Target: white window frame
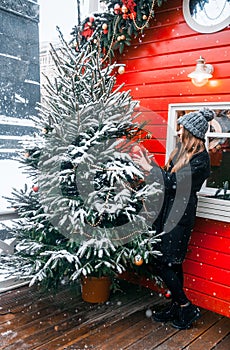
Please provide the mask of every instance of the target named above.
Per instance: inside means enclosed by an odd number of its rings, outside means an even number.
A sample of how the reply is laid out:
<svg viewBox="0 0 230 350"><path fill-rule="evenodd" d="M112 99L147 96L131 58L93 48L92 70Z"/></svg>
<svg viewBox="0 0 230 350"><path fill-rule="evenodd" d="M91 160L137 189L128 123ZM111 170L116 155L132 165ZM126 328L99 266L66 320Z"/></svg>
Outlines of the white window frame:
<svg viewBox="0 0 230 350"><path fill-rule="evenodd" d="M217 32L223 29L229 25L230 21L230 17L229 15L227 6L223 8L222 13L223 17L220 16L216 17L220 20L217 22L210 23L209 17L204 16L206 12L205 9L205 4L203 9L199 9L199 12L203 13L203 16L207 17L205 18L204 19L203 24L198 23L195 17L196 16L191 15L190 8L190 0L183 0L183 15L188 25L194 30L200 33L212 33ZM209 24L206 23L208 22L204 20L207 19ZM213 7L214 12L215 14L215 10ZM211 6L214 4L210 4Z"/></svg>
<svg viewBox="0 0 230 350"><path fill-rule="evenodd" d="M206 180L198 194L198 201L197 216L200 217L226 222L230 222L230 201L216 198L209 198L210 195L214 195L217 189L213 188L206 187ZM176 144L177 136L176 127L177 125L176 120L178 111L191 110L198 110L204 107L208 107L211 109L230 109L230 103L224 102L205 102L207 103L201 102L203 103L189 103L173 104L169 104L168 113L168 127L167 131L166 154L166 159L168 159L169 155L174 148ZM230 133L219 133L207 132L206 137L206 145L207 143L208 137L214 136L217 137L230 137Z"/></svg>

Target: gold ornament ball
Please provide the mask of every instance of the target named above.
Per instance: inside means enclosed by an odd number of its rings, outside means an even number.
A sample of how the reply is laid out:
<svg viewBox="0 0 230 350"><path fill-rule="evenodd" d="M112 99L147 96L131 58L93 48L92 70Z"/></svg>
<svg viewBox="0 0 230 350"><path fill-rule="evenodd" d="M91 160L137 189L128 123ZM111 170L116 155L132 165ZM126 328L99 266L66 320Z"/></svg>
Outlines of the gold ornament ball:
<svg viewBox="0 0 230 350"><path fill-rule="evenodd" d="M147 20L147 15L143 15L142 19L145 20Z"/></svg>
<svg viewBox="0 0 230 350"><path fill-rule="evenodd" d="M142 259L141 254L140 256L139 254L135 256L134 260L134 264L137 266L141 266L143 263L143 257Z"/></svg>
<svg viewBox="0 0 230 350"><path fill-rule="evenodd" d="M125 71L125 67L124 66L120 66L118 69L118 73L121 74L123 74Z"/></svg>
<svg viewBox="0 0 230 350"><path fill-rule="evenodd" d="M106 30L108 27L107 23L103 23L102 28L104 30Z"/></svg>
<svg viewBox="0 0 230 350"><path fill-rule="evenodd" d="M146 139L151 139L152 137L152 135L149 131L146 136Z"/></svg>
<svg viewBox="0 0 230 350"><path fill-rule="evenodd" d="M125 40L126 39L125 35L121 35L120 38L121 40Z"/></svg>
<svg viewBox="0 0 230 350"><path fill-rule="evenodd" d="M48 133L48 129L47 128L43 128L42 131L43 134L47 134Z"/></svg>
<svg viewBox="0 0 230 350"><path fill-rule="evenodd" d="M128 9L124 4L121 9L122 11L122 13L127 13L128 11Z"/></svg>

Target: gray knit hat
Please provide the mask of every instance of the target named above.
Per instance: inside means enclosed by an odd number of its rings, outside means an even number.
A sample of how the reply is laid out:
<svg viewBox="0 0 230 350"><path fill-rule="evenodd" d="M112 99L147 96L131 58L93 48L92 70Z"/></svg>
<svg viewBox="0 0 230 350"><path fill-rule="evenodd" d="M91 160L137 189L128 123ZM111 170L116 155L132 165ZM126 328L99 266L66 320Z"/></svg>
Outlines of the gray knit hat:
<svg viewBox="0 0 230 350"><path fill-rule="evenodd" d="M177 120L177 123L183 125L185 129L186 129L194 136L198 138L203 140L205 139L205 135L208 129L208 122L212 120L215 116L215 112L207 108L205 108L198 111L188 113L181 117Z"/></svg>

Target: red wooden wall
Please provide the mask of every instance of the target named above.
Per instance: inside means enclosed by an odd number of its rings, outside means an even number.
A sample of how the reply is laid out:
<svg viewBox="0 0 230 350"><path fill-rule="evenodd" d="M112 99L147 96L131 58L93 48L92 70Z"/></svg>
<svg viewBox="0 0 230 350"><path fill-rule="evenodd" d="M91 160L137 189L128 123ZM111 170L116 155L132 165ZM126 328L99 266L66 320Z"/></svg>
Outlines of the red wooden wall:
<svg viewBox="0 0 230 350"><path fill-rule="evenodd" d="M207 34L198 33L192 30L186 23L183 17L182 8L182 0L168 0L166 4L159 8L155 7L155 18L153 19L149 28L144 30L144 34L139 36L132 41L132 45L121 55L117 58L117 62L125 64L125 73L121 75L117 74L117 84L125 83L125 90L130 89L132 97L140 102L141 106L145 111L144 116L149 122L148 130L152 131L153 135L153 140L145 141L147 148L157 154L157 158L162 165L164 162L166 134L167 127L168 105L172 103L215 102L230 101L230 27L215 33ZM214 73L213 77L208 84L202 87L195 87L187 76L192 71L195 69L196 61L202 55L208 64L212 64L214 68ZM158 141L157 146L155 140L155 137Z"/></svg>
<svg viewBox="0 0 230 350"><path fill-rule="evenodd" d="M230 317L230 224L212 220L197 218L193 233L191 239L186 259L184 263L185 283L185 288L187 296L197 305L224 315Z"/></svg>
<svg viewBox="0 0 230 350"><path fill-rule="evenodd" d="M164 165L168 111L168 105L172 103L219 102L230 102L230 26L216 33L204 34L193 31L185 22L182 11L182 0L170 0L160 8L155 8L155 19L153 19L149 28L144 30L144 34L133 40L131 45L116 61L126 65L125 73L117 76L117 84L125 83L125 90L130 89L132 97L140 102L143 113L139 118L148 121L148 130L152 132L152 139L144 141L145 146L154 153L160 165ZM198 305L230 317L230 225L221 222L197 218L187 258L184 264L185 274L185 286L189 297ZM195 87L187 76L194 69L199 56L203 56L208 64L212 64L214 68L213 78L204 87Z"/></svg>

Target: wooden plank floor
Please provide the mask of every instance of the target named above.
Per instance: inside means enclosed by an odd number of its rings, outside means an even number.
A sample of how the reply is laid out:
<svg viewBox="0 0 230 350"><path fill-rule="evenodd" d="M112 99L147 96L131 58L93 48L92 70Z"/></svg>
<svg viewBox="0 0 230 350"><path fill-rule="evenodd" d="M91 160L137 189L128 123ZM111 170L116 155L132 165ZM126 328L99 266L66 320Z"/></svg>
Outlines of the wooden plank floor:
<svg viewBox="0 0 230 350"><path fill-rule="evenodd" d="M121 285L123 291L112 294L110 300L104 304L90 304L82 301L79 290L65 287L55 295L42 294L35 288L24 287L0 294L0 349L9 350L84 350L88 349L101 350L148 350L152 349L163 350L230 350L230 319L203 309L202 316L191 329L179 331L167 324L158 323L149 318L147 310L159 309L167 301L156 293L145 288L141 288L123 281Z"/></svg>

